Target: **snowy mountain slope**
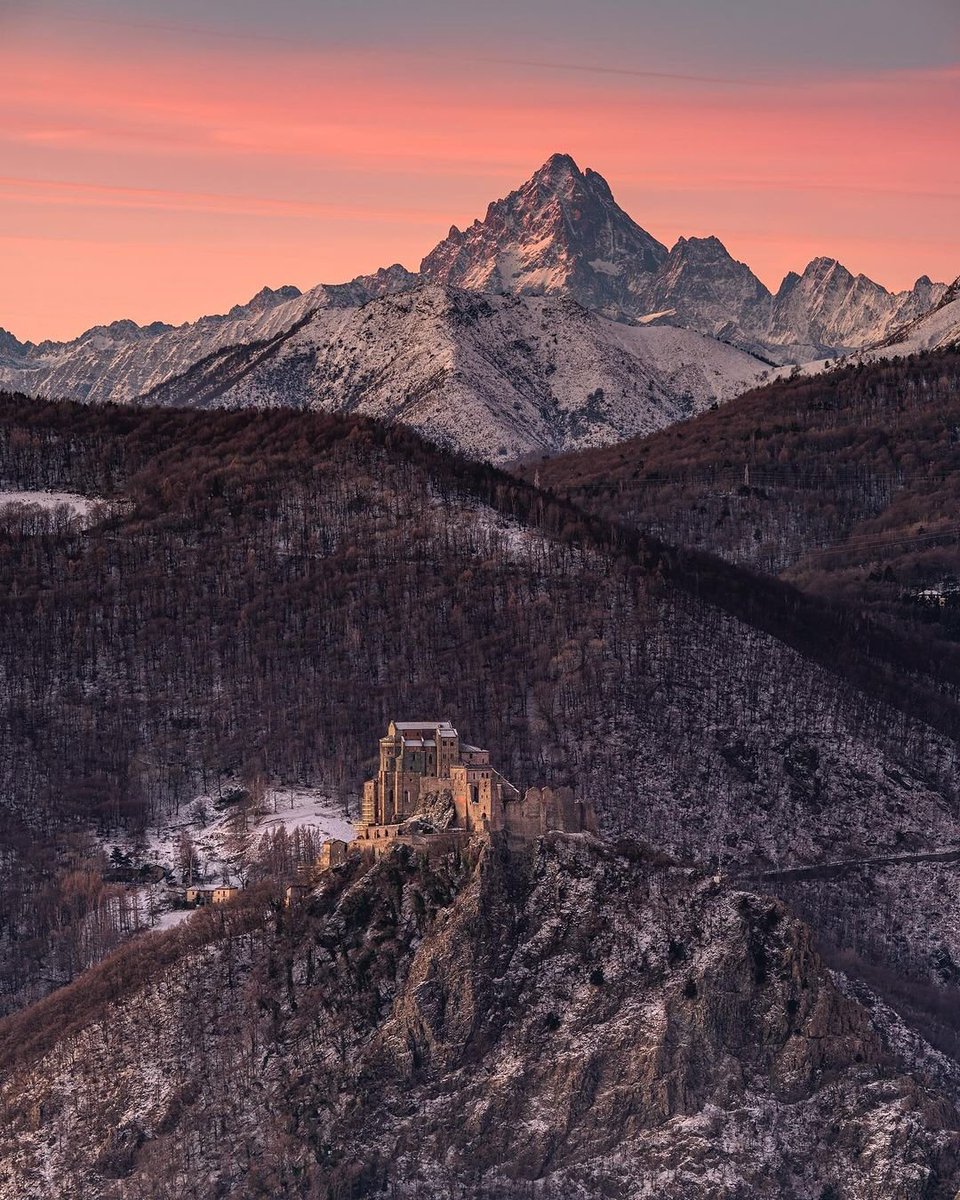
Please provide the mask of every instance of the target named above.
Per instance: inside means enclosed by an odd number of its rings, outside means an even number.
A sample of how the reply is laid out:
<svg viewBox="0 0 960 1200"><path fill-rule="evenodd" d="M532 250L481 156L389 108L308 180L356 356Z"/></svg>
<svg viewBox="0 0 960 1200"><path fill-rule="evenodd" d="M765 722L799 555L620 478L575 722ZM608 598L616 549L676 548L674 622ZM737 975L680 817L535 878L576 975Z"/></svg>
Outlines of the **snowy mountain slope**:
<svg viewBox="0 0 960 1200"><path fill-rule="evenodd" d="M176 328L158 323L143 328L128 320L92 329L70 343L43 343L22 345L0 331L0 386L33 394L91 402L127 403L169 377L186 370L197 361L227 346L269 339L281 334L317 308L359 304L369 299L410 285L412 278L402 267L396 266L342 285L319 285L304 294L294 287L264 288L246 304L233 307L226 315L204 317Z"/></svg>
<svg viewBox="0 0 960 1200"><path fill-rule="evenodd" d="M939 302L928 311L900 328L874 351L880 357L918 353L926 350L952 347L960 344L960 277L944 293Z"/></svg>
<svg viewBox="0 0 960 1200"><path fill-rule="evenodd" d="M218 355L142 397L145 402L197 406L288 406L361 413L383 419L403 421L433 440L473 456L500 461L569 448L599 445L669 424L754 385L766 368L759 360L728 346L682 329L631 327L609 321L567 299L477 294L428 285L411 292L387 296L360 308L320 309L291 332L260 348L238 347Z"/></svg>

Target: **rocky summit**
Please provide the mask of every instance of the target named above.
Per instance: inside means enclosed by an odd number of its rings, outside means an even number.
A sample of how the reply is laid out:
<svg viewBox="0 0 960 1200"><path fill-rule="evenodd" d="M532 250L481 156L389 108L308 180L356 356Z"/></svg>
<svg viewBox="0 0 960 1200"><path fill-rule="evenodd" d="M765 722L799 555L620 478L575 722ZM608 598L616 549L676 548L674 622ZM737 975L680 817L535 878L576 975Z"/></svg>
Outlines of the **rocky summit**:
<svg viewBox="0 0 960 1200"><path fill-rule="evenodd" d="M520 188L490 205L484 218L462 233L454 226L447 237L421 262L420 273L427 280L480 291L569 295L588 308L615 318L648 310L653 274L666 258L668 249L633 221L617 204L603 176L589 169L581 171L569 155L555 154Z"/></svg>

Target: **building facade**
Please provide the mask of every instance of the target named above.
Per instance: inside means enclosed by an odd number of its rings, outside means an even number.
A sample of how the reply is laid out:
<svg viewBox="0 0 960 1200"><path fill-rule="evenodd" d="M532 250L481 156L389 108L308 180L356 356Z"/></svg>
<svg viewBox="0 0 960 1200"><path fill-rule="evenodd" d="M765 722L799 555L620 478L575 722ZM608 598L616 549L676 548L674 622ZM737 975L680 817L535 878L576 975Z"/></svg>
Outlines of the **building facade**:
<svg viewBox="0 0 960 1200"><path fill-rule="evenodd" d="M349 848L381 857L398 842L426 850L439 849L470 834L503 832L513 839L530 840L554 830L568 833L597 832L593 809L576 800L571 789L528 788L524 796L491 765L489 751L464 742L449 720L419 722L390 722L386 736L380 739L378 774L364 784L357 838ZM446 811L445 823L439 831L431 826L431 810ZM415 821L403 824L416 816L426 818L426 828Z"/></svg>
<svg viewBox="0 0 960 1200"><path fill-rule="evenodd" d="M504 827L506 806L519 800L519 791L491 766L489 751L464 742L450 721L443 720L422 722L391 721L386 736L380 739L378 774L364 784L357 841L370 843L375 850L395 839L400 825L410 817L448 798L455 812L454 826L463 833L492 831Z"/></svg>

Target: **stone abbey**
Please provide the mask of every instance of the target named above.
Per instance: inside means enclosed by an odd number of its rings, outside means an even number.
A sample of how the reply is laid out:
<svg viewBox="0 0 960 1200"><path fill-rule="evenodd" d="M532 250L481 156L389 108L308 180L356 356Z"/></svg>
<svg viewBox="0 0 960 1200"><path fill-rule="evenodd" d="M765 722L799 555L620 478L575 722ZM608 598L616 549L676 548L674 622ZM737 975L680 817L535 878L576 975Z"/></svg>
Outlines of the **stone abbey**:
<svg viewBox="0 0 960 1200"><path fill-rule="evenodd" d="M395 842L421 842L426 838L501 832L521 838L534 837L553 829L569 832L595 831L592 812L576 801L569 789L530 788L523 795L491 765L489 751L464 742L449 720L422 721L392 721L379 744L379 767L376 777L365 782L355 848L382 854ZM411 827L416 816L438 822L434 835Z"/></svg>

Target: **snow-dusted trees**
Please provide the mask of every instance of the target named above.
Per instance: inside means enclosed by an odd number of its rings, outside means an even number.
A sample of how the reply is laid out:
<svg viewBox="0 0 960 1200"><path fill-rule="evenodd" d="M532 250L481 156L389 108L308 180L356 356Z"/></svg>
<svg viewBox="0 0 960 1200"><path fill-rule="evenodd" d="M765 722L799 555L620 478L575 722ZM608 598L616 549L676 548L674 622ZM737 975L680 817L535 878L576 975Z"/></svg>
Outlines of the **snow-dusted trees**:
<svg viewBox="0 0 960 1200"><path fill-rule="evenodd" d="M348 793L368 774L388 718L413 712L450 717L470 739L490 747L506 777L517 783L569 783L597 804L607 829L633 833L691 858L715 861L721 841L738 858L816 851L835 835L836 769L852 756L871 783L853 818L855 836L875 836L911 792L903 770L946 780L957 717L949 656L931 662L855 617L816 603L775 581L732 570L705 556L675 553L484 465L450 458L401 428L292 412L180 412L95 409L0 398L0 471L19 486L51 486L115 499L110 515L85 529L0 530L0 787L10 818L0 829L0 886L10 891L5 939L8 995L39 975L53 942L29 898L71 868L62 843L76 824L136 830L207 791L219 803L225 778L241 778L254 806L264 782L324 781ZM249 879L267 863L305 864L316 849L303 843L255 845L241 810L232 836L235 873ZM790 755L797 738L814 739L822 751L822 787L802 775ZM931 799L924 828L951 828L946 804Z"/></svg>

